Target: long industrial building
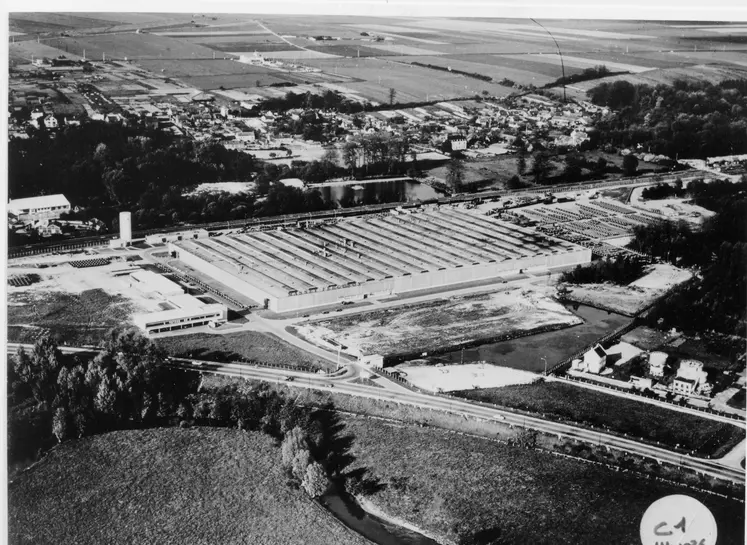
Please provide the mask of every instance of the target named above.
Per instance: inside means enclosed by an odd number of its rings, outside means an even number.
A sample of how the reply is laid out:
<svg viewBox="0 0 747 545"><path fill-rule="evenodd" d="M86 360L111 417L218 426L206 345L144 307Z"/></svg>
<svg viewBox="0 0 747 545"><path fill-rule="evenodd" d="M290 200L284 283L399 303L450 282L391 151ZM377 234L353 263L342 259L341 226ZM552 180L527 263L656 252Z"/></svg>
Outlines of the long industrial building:
<svg viewBox="0 0 747 545"><path fill-rule="evenodd" d="M589 249L491 218L469 210L442 207L436 210L360 217L306 227L251 232L170 243L169 247L173 255L194 269L208 275L274 311L285 312L355 300L495 278L518 271L588 263L592 259Z"/></svg>

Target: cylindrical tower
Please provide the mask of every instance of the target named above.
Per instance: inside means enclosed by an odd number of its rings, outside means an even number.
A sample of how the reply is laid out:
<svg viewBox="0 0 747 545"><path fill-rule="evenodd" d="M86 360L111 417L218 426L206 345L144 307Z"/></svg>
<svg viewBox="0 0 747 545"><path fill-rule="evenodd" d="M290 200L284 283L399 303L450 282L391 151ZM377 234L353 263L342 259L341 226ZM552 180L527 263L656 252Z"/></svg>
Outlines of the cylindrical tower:
<svg viewBox="0 0 747 545"><path fill-rule="evenodd" d="M132 241L132 229L131 212L120 212L119 217L120 235L120 239L123 244L130 244Z"/></svg>

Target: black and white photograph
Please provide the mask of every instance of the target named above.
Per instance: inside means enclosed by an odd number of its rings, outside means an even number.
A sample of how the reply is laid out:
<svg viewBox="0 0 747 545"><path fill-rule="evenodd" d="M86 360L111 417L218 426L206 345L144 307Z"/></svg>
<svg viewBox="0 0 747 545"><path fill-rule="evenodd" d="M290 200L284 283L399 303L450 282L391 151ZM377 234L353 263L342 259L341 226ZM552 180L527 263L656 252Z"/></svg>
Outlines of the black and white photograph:
<svg viewBox="0 0 747 545"><path fill-rule="evenodd" d="M5 353L0 451L5 472L0 542L12 545L743 545L745 541L747 326L747 6L732 1L611 4L531 0L302 2L25 3L11 0L5 13L2 129L8 141L0 166L6 223L3 314Z"/></svg>

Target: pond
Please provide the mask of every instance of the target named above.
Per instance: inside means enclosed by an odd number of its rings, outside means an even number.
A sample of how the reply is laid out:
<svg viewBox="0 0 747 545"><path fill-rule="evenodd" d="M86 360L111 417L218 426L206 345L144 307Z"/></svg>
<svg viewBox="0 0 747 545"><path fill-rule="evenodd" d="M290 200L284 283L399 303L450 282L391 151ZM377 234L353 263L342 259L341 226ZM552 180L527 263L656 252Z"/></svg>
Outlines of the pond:
<svg viewBox="0 0 747 545"><path fill-rule="evenodd" d="M584 348L597 339L613 331L628 322L632 318L591 307L567 304L566 308L584 320L583 324L559 330L523 337L513 340L486 344L463 350L458 350L429 358L430 363L454 363L483 361L498 365L535 372L543 372L545 364L542 357L547 360L548 368Z"/></svg>
<svg viewBox="0 0 747 545"><path fill-rule="evenodd" d="M333 491L324 495L321 500L322 504L337 518L347 526L369 540L379 545L438 545L438 542L409 529L396 525L366 512L353 500L346 496L342 496Z"/></svg>
<svg viewBox="0 0 747 545"><path fill-rule="evenodd" d="M445 195L426 184L422 184L413 180L392 180L388 181L362 181L355 183L349 183L337 185L329 185L317 188L325 202L336 202L346 207L354 203L361 204L376 204L381 203L422 201L441 197Z"/></svg>

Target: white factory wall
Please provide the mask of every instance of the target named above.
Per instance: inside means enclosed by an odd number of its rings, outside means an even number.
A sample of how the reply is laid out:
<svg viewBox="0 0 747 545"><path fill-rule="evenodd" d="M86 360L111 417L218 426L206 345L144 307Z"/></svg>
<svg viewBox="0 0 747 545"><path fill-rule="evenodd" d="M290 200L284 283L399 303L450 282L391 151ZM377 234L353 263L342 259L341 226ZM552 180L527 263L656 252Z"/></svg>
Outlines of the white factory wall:
<svg viewBox="0 0 747 545"><path fill-rule="evenodd" d="M366 296L391 294L440 287L477 280L484 280L504 274L517 272L521 269L533 269L584 264L591 262L591 249L579 247L574 251L555 254L541 255L495 263L488 263L398 277L377 281L372 281L344 288L324 290L279 298L188 252L181 248L174 246L170 250L176 250L180 260L192 267L208 275L261 304L269 298L269 308L276 312L291 312L319 306L335 304L343 300L360 299Z"/></svg>

